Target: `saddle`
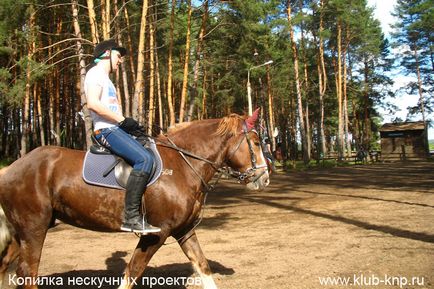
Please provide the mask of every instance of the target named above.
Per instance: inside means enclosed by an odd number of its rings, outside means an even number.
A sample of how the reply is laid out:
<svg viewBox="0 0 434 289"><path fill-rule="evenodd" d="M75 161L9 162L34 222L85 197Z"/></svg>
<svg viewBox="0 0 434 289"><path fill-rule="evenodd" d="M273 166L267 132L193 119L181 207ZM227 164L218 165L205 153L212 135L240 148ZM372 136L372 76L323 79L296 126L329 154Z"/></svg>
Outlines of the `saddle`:
<svg viewBox="0 0 434 289"><path fill-rule="evenodd" d="M113 154L105 147L98 143L92 134L92 139L93 143L85 155L82 174L84 181L89 184L94 185L118 189L125 189L128 178L132 169L130 165L121 158ZM163 166L161 157L158 151L157 147L153 138L148 136L145 138L141 138L141 142L146 149L151 152L154 158L154 165L152 169L150 180L146 186L149 186L156 182L162 172Z"/></svg>

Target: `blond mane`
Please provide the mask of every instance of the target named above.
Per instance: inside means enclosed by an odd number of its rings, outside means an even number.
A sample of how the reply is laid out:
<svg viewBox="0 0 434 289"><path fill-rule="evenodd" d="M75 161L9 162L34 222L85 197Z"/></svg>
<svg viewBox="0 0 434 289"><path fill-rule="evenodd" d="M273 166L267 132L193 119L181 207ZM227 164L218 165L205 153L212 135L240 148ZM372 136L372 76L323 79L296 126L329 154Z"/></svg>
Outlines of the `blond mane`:
<svg viewBox="0 0 434 289"><path fill-rule="evenodd" d="M225 135L227 134L232 135L236 135L239 131L239 125L241 120L244 120L244 118L237 114L233 113L228 116L223 118L220 122L217 130L215 134L218 135Z"/></svg>
<svg viewBox="0 0 434 289"><path fill-rule="evenodd" d="M238 134L240 127L240 122L246 118L237 114L233 113L221 119L218 124L217 130L212 135L220 136L227 135L232 136ZM172 135L176 134L190 127L198 121L193 121L191 122L185 122L173 125L168 128L167 134ZM215 123L218 119L209 119L204 121L208 123Z"/></svg>

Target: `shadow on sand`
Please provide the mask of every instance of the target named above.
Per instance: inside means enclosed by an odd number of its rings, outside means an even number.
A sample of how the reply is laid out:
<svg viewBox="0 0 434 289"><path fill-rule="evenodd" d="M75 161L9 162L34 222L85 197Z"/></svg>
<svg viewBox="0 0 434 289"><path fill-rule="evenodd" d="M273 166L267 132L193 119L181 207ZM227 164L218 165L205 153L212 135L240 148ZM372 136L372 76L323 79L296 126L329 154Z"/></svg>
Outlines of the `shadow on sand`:
<svg viewBox="0 0 434 289"><path fill-rule="evenodd" d="M40 284L38 289L76 289L91 288L112 289L117 288L120 284L124 270L127 264L123 257L127 256L127 251L116 251L106 260L107 270L74 270L66 272L44 276L39 280L43 281L46 280L46 284ZM190 262L184 263L177 263L165 265L157 267L148 267L145 271L145 275L134 281L135 289L146 288L150 288L151 282L158 283L153 285L152 288L165 289L186 289L186 285L193 284L197 276L195 275ZM213 273L217 273L221 275L231 275L236 272L232 269L225 266L216 261L208 260L210 266ZM177 280L176 283L169 280ZM167 285L162 283L167 281Z"/></svg>

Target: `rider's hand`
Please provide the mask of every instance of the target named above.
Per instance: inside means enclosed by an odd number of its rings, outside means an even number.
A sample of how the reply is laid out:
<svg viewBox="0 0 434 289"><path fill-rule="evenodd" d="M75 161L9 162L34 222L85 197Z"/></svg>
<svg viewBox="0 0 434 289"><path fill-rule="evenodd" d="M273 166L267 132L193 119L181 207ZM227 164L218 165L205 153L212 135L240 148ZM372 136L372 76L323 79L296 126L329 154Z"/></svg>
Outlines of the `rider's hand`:
<svg viewBox="0 0 434 289"><path fill-rule="evenodd" d="M129 133L131 133L141 128L138 122L132 118L128 117L127 116L124 120L119 123L119 128L120 128L126 132Z"/></svg>

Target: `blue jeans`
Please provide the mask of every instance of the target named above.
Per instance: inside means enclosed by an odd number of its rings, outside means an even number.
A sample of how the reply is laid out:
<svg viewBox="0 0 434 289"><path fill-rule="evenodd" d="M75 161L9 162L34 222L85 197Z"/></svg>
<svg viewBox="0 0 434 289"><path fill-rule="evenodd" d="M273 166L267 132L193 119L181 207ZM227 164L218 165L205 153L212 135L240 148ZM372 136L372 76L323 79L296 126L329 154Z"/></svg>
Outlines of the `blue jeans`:
<svg viewBox="0 0 434 289"><path fill-rule="evenodd" d="M102 129L100 134L95 137L99 141L103 136L109 145L108 148L115 154L121 157L128 163L132 166L134 170L141 171L146 173L151 174L154 163L153 154L145 148L137 141L130 135L118 127L113 127L109 128Z"/></svg>

